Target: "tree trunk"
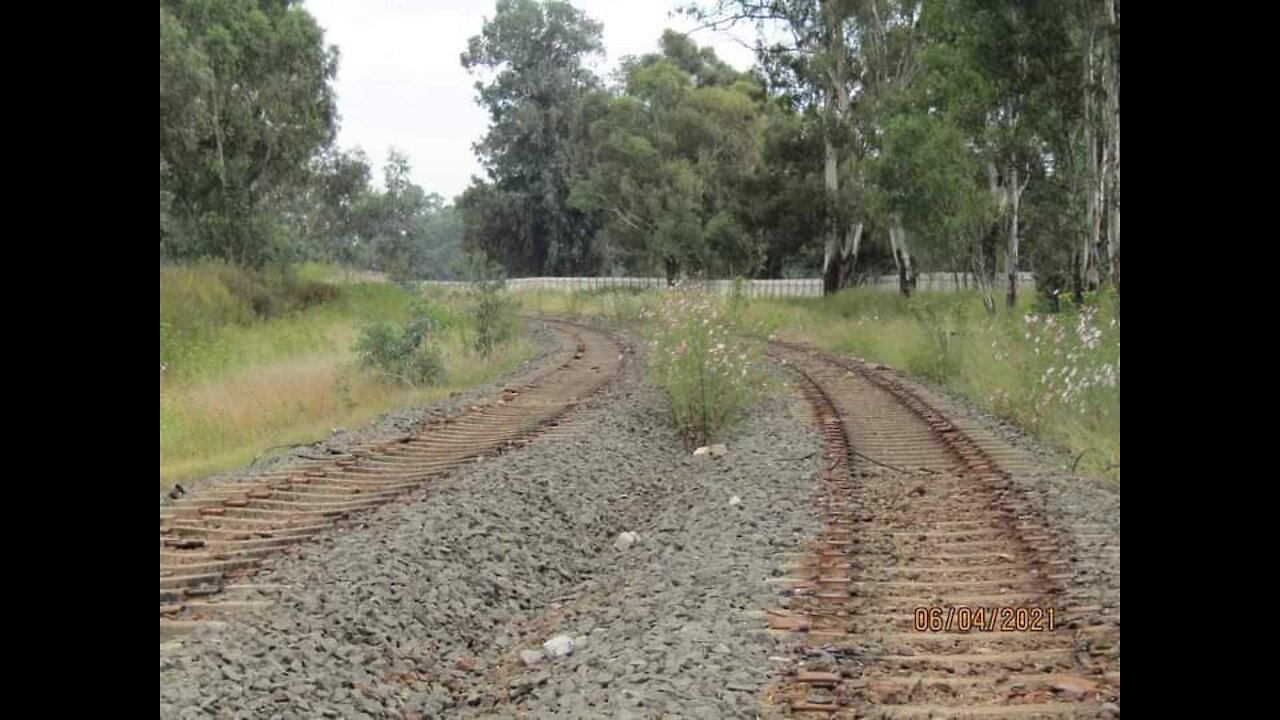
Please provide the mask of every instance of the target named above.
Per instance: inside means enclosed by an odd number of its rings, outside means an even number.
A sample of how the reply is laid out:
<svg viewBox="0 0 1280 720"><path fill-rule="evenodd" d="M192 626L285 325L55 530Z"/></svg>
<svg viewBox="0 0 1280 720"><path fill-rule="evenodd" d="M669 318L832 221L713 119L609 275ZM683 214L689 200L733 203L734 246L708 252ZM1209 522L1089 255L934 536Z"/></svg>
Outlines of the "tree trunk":
<svg viewBox="0 0 1280 720"><path fill-rule="evenodd" d="M1118 35L1114 35L1108 44L1108 113L1111 126L1110 138L1111 152L1109 157L1110 165L1108 232L1108 251L1111 281L1119 294L1120 286L1120 79ZM1118 26L1118 0L1107 0L1110 24L1114 27Z"/></svg>
<svg viewBox="0 0 1280 720"><path fill-rule="evenodd" d="M838 200L838 160L836 148L831 137L833 120L831 116L833 101L829 92L826 102L828 113L826 135L824 142L824 183L828 213L827 218L827 236L825 240L823 272L824 284L824 295L835 294L841 287L841 245L838 225L835 218L835 211Z"/></svg>
<svg viewBox="0 0 1280 720"><path fill-rule="evenodd" d="M1090 263L1086 277L1086 286L1088 290L1095 291L1100 287L1102 280L1100 267L1103 237L1102 231L1103 225L1103 219L1109 216L1108 199L1108 172L1110 148L1108 143L1105 139L1099 142L1101 149L1101 158L1099 162L1099 171L1096 192L1097 198L1095 202L1096 211L1091 230L1092 241Z"/></svg>
<svg viewBox="0 0 1280 720"><path fill-rule="evenodd" d="M823 295L829 295L836 294L841 288L841 275L840 248L835 228L828 230L828 236L825 243L823 269Z"/></svg>
<svg viewBox="0 0 1280 720"><path fill-rule="evenodd" d="M1097 248L1100 236L1101 204L1104 183L1098 157L1099 153L1095 116L1093 111L1094 101L1094 24L1091 19L1087 28L1084 57L1085 73L1083 88L1085 143L1089 164L1089 179L1087 201L1087 230L1082 249L1080 270L1081 282L1085 290L1092 291L1097 289L1099 282Z"/></svg>
<svg viewBox="0 0 1280 720"><path fill-rule="evenodd" d="M1083 291L1083 280L1080 273L1073 272L1070 277L1072 281L1072 302L1078 308L1082 306L1084 302ZM1080 251L1077 249L1072 251L1072 261L1073 265L1079 262L1079 257Z"/></svg>
<svg viewBox="0 0 1280 720"><path fill-rule="evenodd" d="M991 293L996 283L997 265L997 243L1001 224L1008 210L1010 194L1007 187L1007 178L1001 178L996 168L994 161L988 160L987 167L989 183L989 190L995 200L996 210L996 219L983 237L981 247L985 285L984 292Z"/></svg>
<svg viewBox="0 0 1280 720"><path fill-rule="evenodd" d="M995 315L994 291L997 273L997 245L1002 222L1006 214L1009 202L1009 194L996 168L994 161L988 160L987 165L990 192L994 200L996 208L996 217L983 235L978 246L978 261L974 269L975 277L983 294L984 305L990 315Z"/></svg>
<svg viewBox="0 0 1280 720"><path fill-rule="evenodd" d="M215 74L213 85L212 96L213 126L217 153L219 186L220 188L219 199L221 215L224 219L228 217L228 186L224 148L223 130L221 124L221 111L217 78ZM224 250L227 260L233 264L237 264L234 234L228 233Z"/></svg>
<svg viewBox="0 0 1280 720"><path fill-rule="evenodd" d="M910 254L906 244L906 238L905 231L899 230L900 250L903 260L899 274L899 279L900 291L904 296L908 297L913 293L916 288L916 276L913 269Z"/></svg>
<svg viewBox="0 0 1280 720"><path fill-rule="evenodd" d="M834 294L840 290L855 284L855 272L862 231L862 223L856 223L842 242L837 243L837 247L832 253L830 242L824 256L823 279L825 295Z"/></svg>
<svg viewBox="0 0 1280 720"><path fill-rule="evenodd" d="M1006 270L1008 282L1008 286L1006 298L1007 306L1011 310L1017 307L1017 294L1019 234L1019 221L1020 199L1022 194L1026 187L1029 177L1020 185L1018 181L1018 170L1016 166L1010 168L1009 179L1009 186L1011 213L1006 258Z"/></svg>
<svg viewBox="0 0 1280 720"><path fill-rule="evenodd" d="M855 223L847 231L840 228L839 197L839 150L842 124L848 117L851 103L849 70L844 56L845 50L844 20L848 9L836 2L822 2L820 7L822 28L821 37L824 83L824 184L826 192L828 226L824 252L824 294L832 294L851 284L855 273L861 225Z"/></svg>
<svg viewBox="0 0 1280 720"><path fill-rule="evenodd" d="M999 229L999 224L994 224L984 236L982 240L981 250L983 262L982 266L983 280L989 290L994 287L996 280L997 245Z"/></svg>
<svg viewBox="0 0 1280 720"><path fill-rule="evenodd" d="M987 263L984 259L984 251L985 237L982 242L976 243L970 259L970 263L973 277L981 293L984 307L989 315L994 316L996 311L993 296L994 277L988 274ZM991 265L995 263L993 257Z"/></svg>
<svg viewBox="0 0 1280 720"><path fill-rule="evenodd" d="M824 260L823 277L823 296L833 295L839 291L839 271L838 262L832 259L828 254L828 258Z"/></svg>
<svg viewBox="0 0 1280 720"><path fill-rule="evenodd" d="M857 262L863 230L863 223L853 223L846 237L846 241L842 243L840 284L841 288L849 287L855 284L855 279L857 267Z"/></svg>
<svg viewBox="0 0 1280 720"><path fill-rule="evenodd" d="M915 288L916 280L912 268L909 250L907 246L906 233L903 227L900 214L894 213L890 218L890 224L889 228L891 249L898 271L900 292L905 296L910 296Z"/></svg>
<svg viewBox="0 0 1280 720"><path fill-rule="evenodd" d="M1113 131L1114 145L1115 151L1112 158L1114 165L1111 192L1111 204L1109 216L1108 239L1108 250L1111 280L1118 294L1120 289L1120 182L1119 151L1120 143L1119 114L1117 110Z"/></svg>

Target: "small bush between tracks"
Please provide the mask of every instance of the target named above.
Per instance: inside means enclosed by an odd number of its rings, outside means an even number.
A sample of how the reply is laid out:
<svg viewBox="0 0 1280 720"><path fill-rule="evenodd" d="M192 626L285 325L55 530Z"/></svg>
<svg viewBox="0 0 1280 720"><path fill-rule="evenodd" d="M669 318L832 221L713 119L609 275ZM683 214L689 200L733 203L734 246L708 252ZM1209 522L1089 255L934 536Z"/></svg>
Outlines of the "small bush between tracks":
<svg viewBox="0 0 1280 720"><path fill-rule="evenodd" d="M652 366L656 383L668 395L672 422L691 447L720 439L759 393L764 378L755 348L740 334L724 300L698 285L685 285L667 294L640 316L648 322Z"/></svg>

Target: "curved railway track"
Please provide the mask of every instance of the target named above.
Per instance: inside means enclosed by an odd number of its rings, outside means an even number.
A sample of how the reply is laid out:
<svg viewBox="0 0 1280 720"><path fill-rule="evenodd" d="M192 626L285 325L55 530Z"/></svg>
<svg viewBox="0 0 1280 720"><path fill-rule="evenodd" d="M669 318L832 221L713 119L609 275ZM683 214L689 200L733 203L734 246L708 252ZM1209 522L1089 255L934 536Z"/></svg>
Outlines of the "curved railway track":
<svg viewBox="0 0 1280 720"><path fill-rule="evenodd" d="M823 537L809 552L787 558L782 580L785 608L768 613L771 630L797 642L803 661L783 682L767 691L770 711L803 717L1109 717L1119 709L1119 617L1090 602L1075 583L1068 559L1074 552L1028 507L1009 478L1009 468L1023 469L1027 461L995 437L971 425L959 426L884 368L786 343L773 343L769 353L795 370L827 442L822 483ZM962 607L997 611L995 622L958 611Z"/></svg>
<svg viewBox="0 0 1280 720"><path fill-rule="evenodd" d="M604 387L618 373L624 356L617 341L600 332L568 322L547 320L562 343L546 363L486 403L453 417L422 423L409 435L356 447L346 453L234 481L212 484L160 510L160 615L164 619L198 620L239 605L234 601L216 602L214 597L255 573L265 559L286 551L351 514L380 506L436 477L483 457L518 447L554 427L575 406Z"/></svg>

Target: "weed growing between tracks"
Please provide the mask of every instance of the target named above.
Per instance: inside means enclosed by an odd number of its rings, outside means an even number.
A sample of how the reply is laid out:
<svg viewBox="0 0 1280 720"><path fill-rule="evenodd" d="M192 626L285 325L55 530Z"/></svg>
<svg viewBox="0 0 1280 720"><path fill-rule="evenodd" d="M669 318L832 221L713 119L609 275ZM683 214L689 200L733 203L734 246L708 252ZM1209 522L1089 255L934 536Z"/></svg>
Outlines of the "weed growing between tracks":
<svg viewBox="0 0 1280 720"><path fill-rule="evenodd" d="M665 294L654 307L641 312L641 318L647 321L652 367L656 384L665 392L670 402L671 421L690 446L697 446L721 439L759 394L765 383L756 351L742 335L728 303L697 285L688 285Z"/></svg>

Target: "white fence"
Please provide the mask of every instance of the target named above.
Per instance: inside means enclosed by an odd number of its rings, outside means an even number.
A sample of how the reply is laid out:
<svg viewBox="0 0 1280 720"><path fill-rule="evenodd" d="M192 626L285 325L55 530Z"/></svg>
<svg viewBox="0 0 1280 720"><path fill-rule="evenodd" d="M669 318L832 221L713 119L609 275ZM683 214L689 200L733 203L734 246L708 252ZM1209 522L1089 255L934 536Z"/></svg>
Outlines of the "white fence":
<svg viewBox="0 0 1280 720"><path fill-rule="evenodd" d="M535 277L508 279L507 286L513 290L541 290L565 292L617 288L660 289L667 287L666 279L661 277ZM822 278L797 278L793 279L755 279L743 281L744 293L750 297L818 297L822 295ZM952 291L956 289L957 276L950 273L924 273L917 276L917 290ZM867 286L879 290L896 292L899 288L897 275L875 277L867 282ZM734 280L714 280L705 282L722 295L730 294L735 284ZM466 287L467 283L454 281L424 281L423 285L429 287ZM1032 273L1019 273L1019 288L1034 289L1034 281ZM960 275L960 288L975 287L971 277ZM996 290L1002 290L1005 278L997 275Z"/></svg>
<svg viewBox="0 0 1280 720"><path fill-rule="evenodd" d="M932 273L923 273L917 276L916 290L949 291L957 290L957 279L960 289L977 289L977 284L972 274ZM868 281L867 285L879 289L897 291L899 281L896 275L878 276ZM1018 277L1018 289L1034 290L1035 284L1033 272L1019 272ZM1007 276L997 273L994 288L996 294L1002 294L1007 284Z"/></svg>

